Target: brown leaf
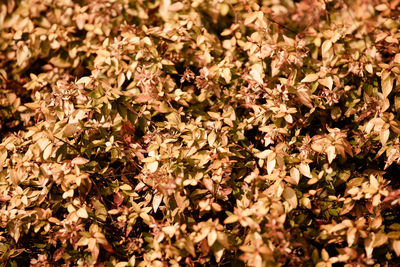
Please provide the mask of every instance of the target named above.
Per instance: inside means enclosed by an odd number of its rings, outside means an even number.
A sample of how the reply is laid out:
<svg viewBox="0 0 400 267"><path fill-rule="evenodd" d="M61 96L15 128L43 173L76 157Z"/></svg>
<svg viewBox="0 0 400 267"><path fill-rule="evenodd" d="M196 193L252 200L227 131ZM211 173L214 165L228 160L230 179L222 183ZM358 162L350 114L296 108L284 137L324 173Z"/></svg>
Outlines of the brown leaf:
<svg viewBox="0 0 400 267"><path fill-rule="evenodd" d="M65 249L64 247L60 247L62 248L58 248L53 254L53 260L56 261L60 260L63 257Z"/></svg>
<svg viewBox="0 0 400 267"><path fill-rule="evenodd" d="M129 120L127 121L126 121L122 123L121 132L122 135L128 134L129 135L134 135L136 131L135 127L132 124Z"/></svg>
<svg viewBox="0 0 400 267"><path fill-rule="evenodd" d="M299 99L302 104L310 108L314 108L313 107L311 96L312 95L310 91L307 87L303 87L299 89L296 92Z"/></svg>
<svg viewBox="0 0 400 267"><path fill-rule="evenodd" d="M123 202L124 198L122 192L118 191L118 192L114 194L114 202L118 208Z"/></svg>
<svg viewBox="0 0 400 267"><path fill-rule="evenodd" d="M147 94L139 94L135 96L135 101L138 103L144 103L148 102L153 99L153 97Z"/></svg>
<svg viewBox="0 0 400 267"><path fill-rule="evenodd" d="M206 178L207 179L203 179L203 182L205 186L210 192L214 193L214 181L212 179Z"/></svg>

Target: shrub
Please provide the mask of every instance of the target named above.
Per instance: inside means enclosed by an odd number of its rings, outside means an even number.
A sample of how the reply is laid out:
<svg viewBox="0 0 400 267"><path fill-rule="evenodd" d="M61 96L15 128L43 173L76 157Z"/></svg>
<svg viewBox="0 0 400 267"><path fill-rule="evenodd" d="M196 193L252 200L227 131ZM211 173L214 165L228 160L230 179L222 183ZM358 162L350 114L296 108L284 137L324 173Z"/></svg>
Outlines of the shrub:
<svg viewBox="0 0 400 267"><path fill-rule="evenodd" d="M0 262L10 266L96 265L101 266L230 265L267 266L331 266L336 263L348 266L399 265L400 247L399 177L400 169L400 102L399 1L265 0L184 1L158 0L153 1L105 0L8 0L0 2L0 116L1 123L0 166Z"/></svg>

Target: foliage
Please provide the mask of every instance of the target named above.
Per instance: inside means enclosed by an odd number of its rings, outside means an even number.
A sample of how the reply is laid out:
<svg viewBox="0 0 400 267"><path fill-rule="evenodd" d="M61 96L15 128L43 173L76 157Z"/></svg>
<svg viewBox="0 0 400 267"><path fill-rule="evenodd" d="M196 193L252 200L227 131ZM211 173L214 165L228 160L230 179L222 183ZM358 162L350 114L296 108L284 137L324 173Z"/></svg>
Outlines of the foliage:
<svg viewBox="0 0 400 267"><path fill-rule="evenodd" d="M353 266L371 266L377 263L399 265L400 247L400 180L400 75L400 1L356 0L262 0L181 0L130 1L126 0L2 0L0 4L0 111L1 128L0 163L0 262L13 266L58 266L83 265L114 266L215 265L245 264L249 266L332 266L335 262Z"/></svg>

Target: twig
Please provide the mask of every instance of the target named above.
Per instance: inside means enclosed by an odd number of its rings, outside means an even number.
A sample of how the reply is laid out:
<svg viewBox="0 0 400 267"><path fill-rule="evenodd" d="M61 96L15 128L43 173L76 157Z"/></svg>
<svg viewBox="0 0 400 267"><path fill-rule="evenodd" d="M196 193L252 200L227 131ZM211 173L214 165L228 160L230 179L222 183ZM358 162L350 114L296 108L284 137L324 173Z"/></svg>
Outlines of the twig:
<svg viewBox="0 0 400 267"><path fill-rule="evenodd" d="M294 30L288 27L287 27L271 18L269 18L267 17L268 20L274 23L287 30L293 33L297 34L299 33Z"/></svg>
<svg viewBox="0 0 400 267"><path fill-rule="evenodd" d="M79 153L77 154L81 154L78 148L75 146L69 143L68 142L61 139L55 136L53 137L60 141L66 144L76 151L77 152Z"/></svg>
<svg viewBox="0 0 400 267"><path fill-rule="evenodd" d="M325 5L325 10L326 14L325 12L326 18L329 24L331 23L331 20L329 11L327 9L327 5L326 0L323 0Z"/></svg>

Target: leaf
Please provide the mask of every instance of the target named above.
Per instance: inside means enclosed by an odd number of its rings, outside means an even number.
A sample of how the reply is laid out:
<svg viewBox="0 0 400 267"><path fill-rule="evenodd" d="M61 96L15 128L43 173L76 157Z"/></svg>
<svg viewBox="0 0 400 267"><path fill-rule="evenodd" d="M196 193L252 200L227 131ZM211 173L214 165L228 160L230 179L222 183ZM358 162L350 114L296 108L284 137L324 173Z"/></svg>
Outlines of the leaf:
<svg viewBox="0 0 400 267"><path fill-rule="evenodd" d="M306 77L301 80L301 83L308 83L316 81L319 77L318 74L313 73L315 74L310 74L306 75Z"/></svg>
<svg viewBox="0 0 400 267"><path fill-rule="evenodd" d="M370 225L371 228L375 230L378 229L382 224L382 220L383 222L382 216L379 216L375 218L374 219Z"/></svg>
<svg viewBox="0 0 400 267"><path fill-rule="evenodd" d="M390 130L388 129L384 129L386 130L382 130L380 134L380 141L383 146L385 146L388 140L390 135Z"/></svg>
<svg viewBox="0 0 400 267"><path fill-rule="evenodd" d="M347 238L347 242L349 247L351 247L354 243L356 239L357 235L357 228L353 227L350 227L347 231L347 235L346 233Z"/></svg>
<svg viewBox="0 0 400 267"><path fill-rule="evenodd" d="M286 122L291 124L292 122L293 124L293 119L291 115L289 114L288 114L284 116L284 118L286 121Z"/></svg>
<svg viewBox="0 0 400 267"><path fill-rule="evenodd" d="M99 232L95 232L94 235L95 238L98 244L102 244L100 245L107 251L112 253L115 252L110 244L103 233Z"/></svg>
<svg viewBox="0 0 400 267"><path fill-rule="evenodd" d="M120 192L116 192L114 195L113 200L116 206L118 207L123 203L124 199L123 193L119 191Z"/></svg>
<svg viewBox="0 0 400 267"><path fill-rule="evenodd" d="M61 259L65 253L65 248L63 247L59 247L61 248L56 249L54 253L53 254L52 259L55 261L57 261Z"/></svg>
<svg viewBox="0 0 400 267"><path fill-rule="evenodd" d="M210 247L214 244L217 239L217 234L216 230L211 230L207 237L208 244Z"/></svg>
<svg viewBox="0 0 400 267"><path fill-rule="evenodd" d="M375 238L375 234L372 232L369 237L364 240L364 245L367 257L367 258L371 258L373 250L373 243Z"/></svg>
<svg viewBox="0 0 400 267"><path fill-rule="evenodd" d="M195 249L193 242L190 238L186 238L185 241L185 250L188 252L194 257L196 256ZM133 264L132 266L134 266Z"/></svg>
<svg viewBox="0 0 400 267"><path fill-rule="evenodd" d="M125 75L124 73L120 73L118 76L117 84L118 88L122 88L121 87L125 81Z"/></svg>
<svg viewBox="0 0 400 267"><path fill-rule="evenodd" d="M224 220L224 224L229 224L237 222L239 218L237 215L232 215L228 217Z"/></svg>
<svg viewBox="0 0 400 267"><path fill-rule="evenodd" d="M91 252L92 256L94 262L96 262L98 258L100 249L95 238L90 238L88 242L88 250Z"/></svg>
<svg viewBox="0 0 400 267"><path fill-rule="evenodd" d="M372 74L373 72L373 68L372 64L369 64L365 65L365 68L368 73Z"/></svg>
<svg viewBox="0 0 400 267"><path fill-rule="evenodd" d="M378 190L379 186L379 182L378 181L375 177L374 175L370 175L370 187L375 190Z"/></svg>
<svg viewBox="0 0 400 267"><path fill-rule="evenodd" d="M153 207L153 211L156 213L161 202L163 198L163 195L161 194L157 194L153 196L153 204L152 202Z"/></svg>
<svg viewBox="0 0 400 267"><path fill-rule="evenodd" d="M67 61L59 57L54 57L52 58L48 61L56 67L61 68L67 68L71 67L71 63L70 63Z"/></svg>
<svg viewBox="0 0 400 267"><path fill-rule="evenodd" d="M307 87L302 87L296 91L296 93L301 103L306 106L310 108L314 108L313 107L311 96L312 95L310 91Z"/></svg>
<svg viewBox="0 0 400 267"><path fill-rule="evenodd" d="M78 209L77 213L78 217L83 218L88 218L88 214L85 208L84 207L80 207L82 208Z"/></svg>
<svg viewBox="0 0 400 267"><path fill-rule="evenodd" d="M392 244L393 250L394 250L397 257L399 257L400 255L400 240L395 240L395 242L394 240Z"/></svg>
<svg viewBox="0 0 400 267"><path fill-rule="evenodd" d="M299 170L295 167L294 167L290 169L290 174L291 180L289 182L295 185L298 185L300 178L300 174Z"/></svg>
<svg viewBox="0 0 400 267"><path fill-rule="evenodd" d="M52 142L46 138L42 138L38 140L37 143L40 148L41 152L42 151Z"/></svg>
<svg viewBox="0 0 400 267"><path fill-rule="evenodd" d="M231 79L231 72L229 68L224 68L222 72L222 75L226 82L226 83L230 83Z"/></svg>
<svg viewBox="0 0 400 267"><path fill-rule="evenodd" d="M50 143L43 152L43 159L46 160L49 158L52 152L53 144Z"/></svg>
<svg viewBox="0 0 400 267"><path fill-rule="evenodd" d="M154 161L150 163L149 163L146 165L148 170L152 173L156 172L159 164L158 161Z"/></svg>
<svg viewBox="0 0 400 267"><path fill-rule="evenodd" d="M283 198L289 203L293 210L294 209L297 207L298 203L298 202L295 190L289 187L286 187L283 192Z"/></svg>
<svg viewBox="0 0 400 267"><path fill-rule="evenodd" d="M393 88L393 85L394 77L391 73L386 70L383 70L381 76L382 80L381 83L382 91L384 98L388 97L388 96L391 92Z"/></svg>
<svg viewBox="0 0 400 267"><path fill-rule="evenodd" d="M63 133L65 137L70 137L74 135L79 129L79 127L78 123L71 123L67 124L64 128Z"/></svg>
<svg viewBox="0 0 400 267"><path fill-rule="evenodd" d="M217 238L218 242L222 245L227 249L229 249L230 245L229 246L229 241L228 237L224 232L218 231L217 234Z"/></svg>
<svg viewBox="0 0 400 267"><path fill-rule="evenodd" d="M7 195L0 195L0 201L9 201L11 198L11 196Z"/></svg>
<svg viewBox="0 0 400 267"><path fill-rule="evenodd" d="M203 183L206 188L211 192L214 193L215 188L214 183L215 182L211 179L208 178L204 179L203 178Z"/></svg>
<svg viewBox="0 0 400 267"><path fill-rule="evenodd" d="M81 165L85 164L89 162L89 160L82 157L78 157L74 158L71 162L72 163L70 164Z"/></svg>
<svg viewBox="0 0 400 267"><path fill-rule="evenodd" d="M40 108L40 104L36 102L32 102L34 103L25 103L24 106L28 107L30 109L34 110Z"/></svg>
<svg viewBox="0 0 400 267"><path fill-rule="evenodd" d="M320 136L322 135L318 136L314 136L313 138L313 141L311 145L311 148L315 151L319 153L322 153L326 152L327 148L331 146L331 142L324 136Z"/></svg>
<svg viewBox="0 0 400 267"><path fill-rule="evenodd" d="M17 65L19 66L23 65L26 61L32 54L28 47L25 45L21 47L23 48L17 50Z"/></svg>
<svg viewBox="0 0 400 267"><path fill-rule="evenodd" d="M95 200L92 202L95 209L95 214L96 218L100 220L101 221L105 222L107 218L107 210L105 206L98 200Z"/></svg>
<svg viewBox="0 0 400 267"><path fill-rule="evenodd" d="M225 250L225 248L219 244L217 246L213 248L214 256L217 263L219 263L221 261L223 254Z"/></svg>
<svg viewBox="0 0 400 267"><path fill-rule="evenodd" d="M306 208L309 209L311 209L312 208L311 201L309 198L302 198L301 201L301 205Z"/></svg>
<svg viewBox="0 0 400 267"><path fill-rule="evenodd" d="M218 112L208 111L207 113L212 119L217 120L221 119L222 118L220 113Z"/></svg>
<svg viewBox="0 0 400 267"><path fill-rule="evenodd" d="M318 82L322 85L326 87L330 90L332 90L333 85L333 81L332 77L328 76L330 77L327 77L323 79L319 79Z"/></svg>
<svg viewBox="0 0 400 267"><path fill-rule="evenodd" d="M176 2L172 4L168 7L168 11L173 12L177 12L183 9L184 8L184 4L181 2Z"/></svg>
<svg viewBox="0 0 400 267"><path fill-rule="evenodd" d="M139 94L135 96L135 101L138 103L145 103L151 101L149 100L153 100L153 99L150 95L146 94Z"/></svg>
<svg viewBox="0 0 400 267"><path fill-rule="evenodd" d="M329 51L332 47L332 41L330 40L325 40L322 45L321 48L321 53L323 58L325 58Z"/></svg>
<svg viewBox="0 0 400 267"><path fill-rule="evenodd" d="M332 161L336 158L336 151L335 146L331 146L333 145L329 146L326 150L326 152L328 159L328 161L331 165Z"/></svg>
<svg viewBox="0 0 400 267"><path fill-rule="evenodd" d="M208 135L207 140L210 147L213 147L214 144L217 136L216 137L216 133L213 131Z"/></svg>
<svg viewBox="0 0 400 267"><path fill-rule="evenodd" d="M321 256L322 260L327 261L328 261L330 257L329 258L329 254L326 249L323 248L321 251ZM325 266L327 267L326 264ZM319 267L318 265L317 267Z"/></svg>
<svg viewBox="0 0 400 267"><path fill-rule="evenodd" d="M301 174L309 178L312 178L312 176L309 165L304 163L301 163L299 166L299 170Z"/></svg>
<svg viewBox="0 0 400 267"><path fill-rule="evenodd" d="M176 229L174 226L165 226L167 227L163 227L162 230L165 233L171 238L175 235Z"/></svg>
<svg viewBox="0 0 400 267"><path fill-rule="evenodd" d="M69 190L64 192L62 196L64 200L65 199L69 197L73 197L74 193L74 190L72 189Z"/></svg>
<svg viewBox="0 0 400 267"><path fill-rule="evenodd" d="M161 102L161 103L153 105L153 108L157 111L161 113L169 113L171 110L167 103L163 102Z"/></svg>
<svg viewBox="0 0 400 267"><path fill-rule="evenodd" d="M81 78L76 82L77 85L82 84L84 84L86 86L90 83L91 79L91 77L86 76Z"/></svg>
<svg viewBox="0 0 400 267"><path fill-rule="evenodd" d="M244 25L248 25L255 21L258 17L258 19L262 19L263 15L264 16L263 12L259 11L255 12L254 12L250 14L249 15L245 20L244 23Z"/></svg>
<svg viewBox="0 0 400 267"><path fill-rule="evenodd" d="M142 221L149 225L152 223L151 217L146 213L142 212L139 216L144 220Z"/></svg>
<svg viewBox="0 0 400 267"><path fill-rule="evenodd" d="M386 234L387 233L382 232L380 232L376 234L375 237L373 244L373 246L374 248L379 247L383 245L387 242L388 238Z"/></svg>
<svg viewBox="0 0 400 267"><path fill-rule="evenodd" d="M89 238L88 238L84 236L83 237L82 236L76 244L76 246L87 246L88 244Z"/></svg>
<svg viewBox="0 0 400 267"><path fill-rule="evenodd" d="M272 153L268 156L267 165L267 173L270 174L272 173L274 169L276 164L275 154L274 152ZM274 156L271 156L272 155Z"/></svg>
<svg viewBox="0 0 400 267"><path fill-rule="evenodd" d="M132 187L128 184L124 184L119 187L121 189L119 190L127 191L131 191L132 189Z"/></svg>
<svg viewBox="0 0 400 267"><path fill-rule="evenodd" d="M273 151L271 150L264 150L264 151L256 153L255 156L256 157L260 159L266 159L268 155Z"/></svg>
<svg viewBox="0 0 400 267"><path fill-rule="evenodd" d="M263 79L265 75L264 72L263 68L261 63L257 63L257 64L252 65L251 69L250 74L253 79L260 84L262 84L264 83Z"/></svg>

